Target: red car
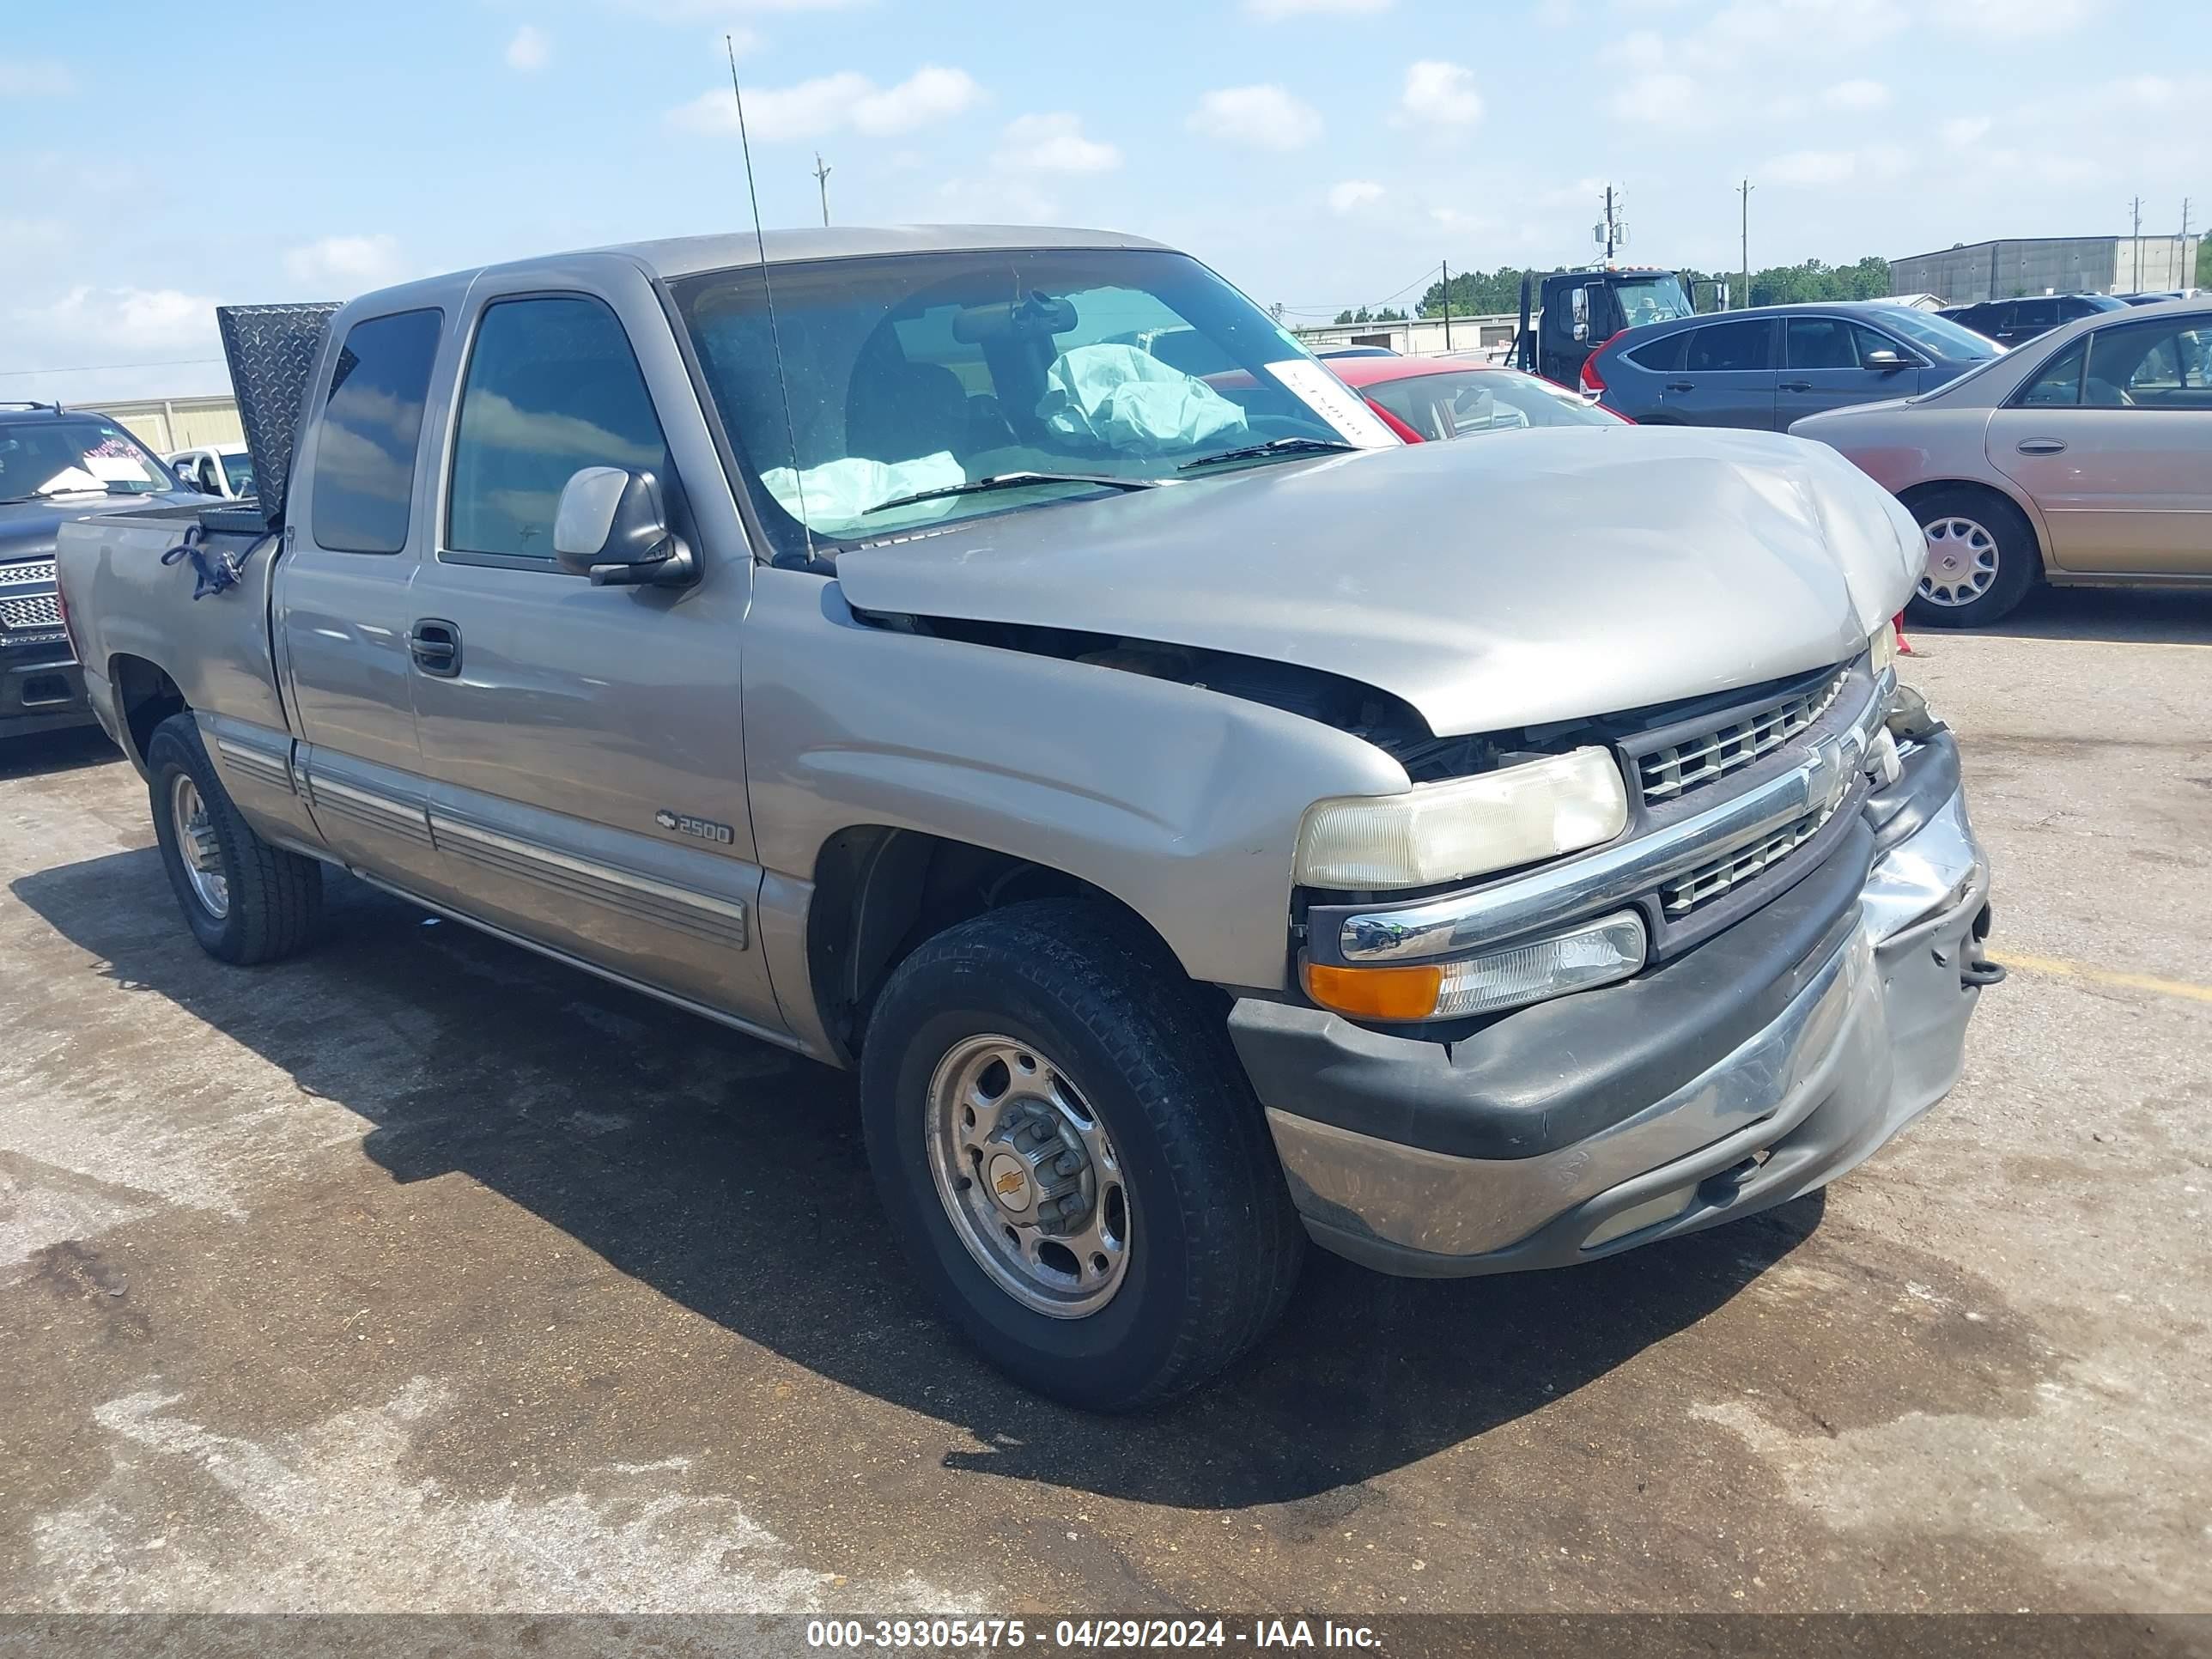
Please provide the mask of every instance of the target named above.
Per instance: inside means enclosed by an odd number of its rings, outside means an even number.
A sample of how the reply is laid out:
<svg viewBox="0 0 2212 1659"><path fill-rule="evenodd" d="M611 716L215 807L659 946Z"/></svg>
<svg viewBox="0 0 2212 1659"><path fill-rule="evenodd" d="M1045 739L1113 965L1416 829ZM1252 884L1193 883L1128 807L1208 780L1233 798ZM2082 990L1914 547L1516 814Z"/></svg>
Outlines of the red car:
<svg viewBox="0 0 2212 1659"><path fill-rule="evenodd" d="M1328 367L1361 395L1400 437L1408 442L1436 441L1500 430L1543 426L1615 427L1634 423L1553 383L1498 364L1446 357L1379 356L1333 359Z"/></svg>

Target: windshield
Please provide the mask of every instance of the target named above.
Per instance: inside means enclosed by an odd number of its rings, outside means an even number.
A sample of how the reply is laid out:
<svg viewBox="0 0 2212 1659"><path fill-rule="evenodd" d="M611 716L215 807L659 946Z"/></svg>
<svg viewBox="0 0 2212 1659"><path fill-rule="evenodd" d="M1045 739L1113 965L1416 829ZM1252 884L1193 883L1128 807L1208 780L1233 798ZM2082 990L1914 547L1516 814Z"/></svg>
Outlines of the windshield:
<svg viewBox="0 0 2212 1659"><path fill-rule="evenodd" d="M119 425L97 416L29 419L0 426L0 501L85 495L143 495L172 489L176 486L163 465Z"/></svg>
<svg viewBox="0 0 2212 1659"><path fill-rule="evenodd" d="M250 453L222 453L219 458L225 476L234 496L244 497L252 495L253 489L253 473Z"/></svg>
<svg viewBox="0 0 2212 1659"><path fill-rule="evenodd" d="M1257 307L1193 259L1159 250L948 252L774 265L774 339L757 269L716 271L671 284L763 526L781 552L805 548L802 519L817 542L892 538L945 521L1098 494L1125 480L1145 483L1188 478L1190 462L1279 440L1303 441L1218 468L1277 464L1323 446L1391 447L1396 441L1375 415ZM1006 484L1019 472L1081 475ZM1000 487L962 494L944 493L994 477Z"/></svg>
<svg viewBox="0 0 2212 1659"><path fill-rule="evenodd" d="M1625 423L1567 390L1513 371L1500 369L1474 369L1408 377L1368 386L1364 394L1431 441L1477 434L1539 427L1613 427Z"/></svg>
<svg viewBox="0 0 2212 1659"><path fill-rule="evenodd" d="M1694 308L1679 277L1670 272L1649 276L1614 280L1612 286L1621 309L1625 329L1691 316Z"/></svg>
<svg viewBox="0 0 2212 1659"><path fill-rule="evenodd" d="M1909 307L1899 307L1887 309L1879 319L1881 325L1936 356L1952 361L1978 362L2000 356L2004 348L1984 336L1948 319Z"/></svg>

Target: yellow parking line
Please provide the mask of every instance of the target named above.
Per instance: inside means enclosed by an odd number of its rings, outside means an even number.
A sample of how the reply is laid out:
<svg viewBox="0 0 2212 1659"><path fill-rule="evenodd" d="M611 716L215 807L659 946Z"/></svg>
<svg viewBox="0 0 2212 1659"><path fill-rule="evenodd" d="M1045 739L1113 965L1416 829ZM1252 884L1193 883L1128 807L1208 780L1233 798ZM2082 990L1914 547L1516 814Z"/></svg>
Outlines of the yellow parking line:
<svg viewBox="0 0 2212 1659"><path fill-rule="evenodd" d="M2076 979L2105 985L2142 990L2162 995L2212 1004L2212 987L2154 976L2103 969L2063 960L1990 951L1988 958L2008 969L2056 977Z"/></svg>

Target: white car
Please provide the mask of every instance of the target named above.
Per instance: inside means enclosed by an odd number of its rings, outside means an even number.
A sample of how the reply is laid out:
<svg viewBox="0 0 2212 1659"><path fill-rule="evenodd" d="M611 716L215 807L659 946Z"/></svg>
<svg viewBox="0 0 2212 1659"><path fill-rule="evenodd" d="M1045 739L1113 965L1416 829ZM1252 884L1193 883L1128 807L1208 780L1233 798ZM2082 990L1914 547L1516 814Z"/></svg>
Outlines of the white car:
<svg viewBox="0 0 2212 1659"><path fill-rule="evenodd" d="M241 442L210 445L179 451L165 458L186 488L228 499L238 499L252 495L254 488L252 468L246 445Z"/></svg>

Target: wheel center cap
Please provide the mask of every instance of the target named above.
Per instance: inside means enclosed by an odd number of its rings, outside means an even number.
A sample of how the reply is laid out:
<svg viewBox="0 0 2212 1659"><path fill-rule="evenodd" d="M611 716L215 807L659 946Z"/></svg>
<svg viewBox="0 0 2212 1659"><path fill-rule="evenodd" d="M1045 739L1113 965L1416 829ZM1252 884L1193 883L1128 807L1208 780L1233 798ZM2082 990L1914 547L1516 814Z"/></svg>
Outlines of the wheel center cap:
<svg viewBox="0 0 2212 1659"><path fill-rule="evenodd" d="M1024 1214L1032 1207L1031 1182L1028 1169L1021 1158L1002 1152L991 1158L986 1167L986 1175L994 1201L1011 1214Z"/></svg>

